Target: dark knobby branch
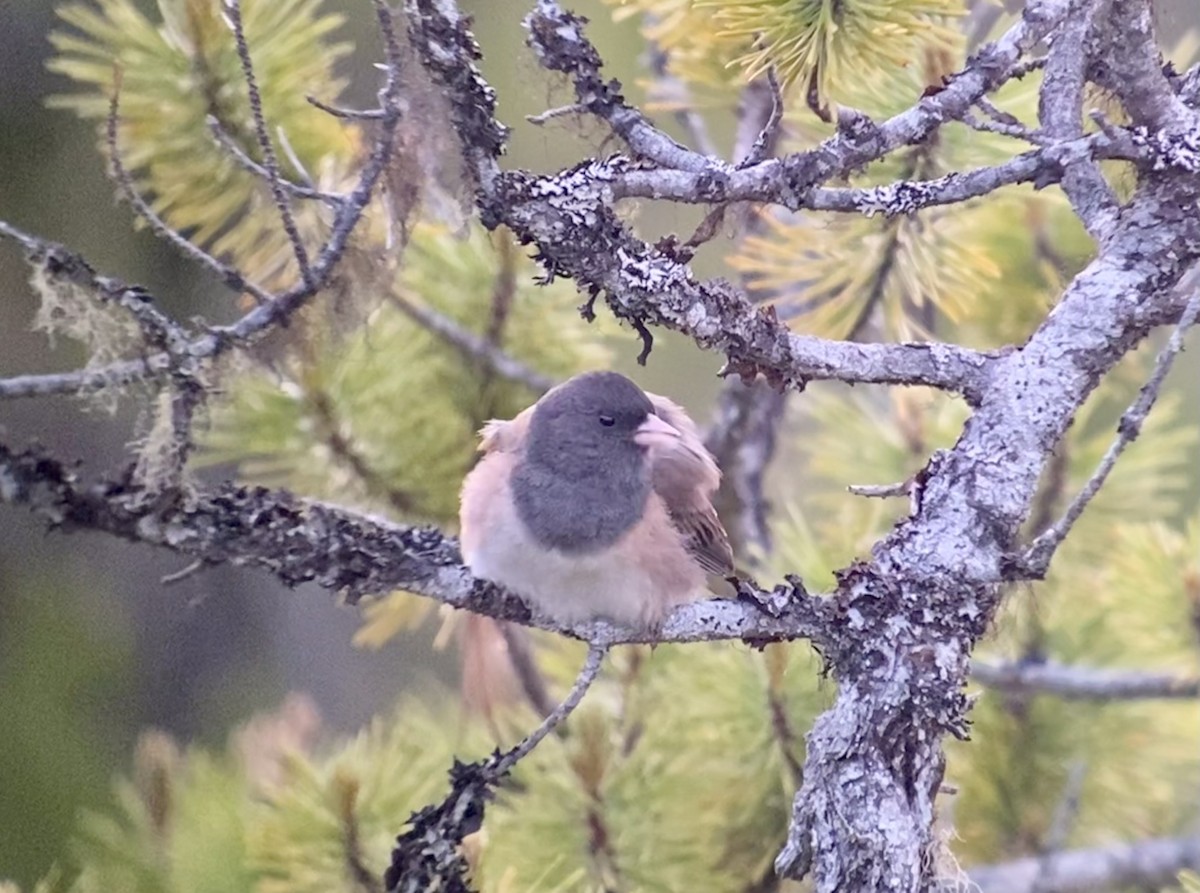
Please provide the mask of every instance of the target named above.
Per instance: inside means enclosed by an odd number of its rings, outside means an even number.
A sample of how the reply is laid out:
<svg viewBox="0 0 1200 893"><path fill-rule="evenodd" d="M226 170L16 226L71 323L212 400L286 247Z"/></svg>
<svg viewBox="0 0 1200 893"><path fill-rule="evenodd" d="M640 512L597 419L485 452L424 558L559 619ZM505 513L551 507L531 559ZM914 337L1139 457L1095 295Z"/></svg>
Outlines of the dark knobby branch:
<svg viewBox="0 0 1200 893"><path fill-rule="evenodd" d="M423 893L434 889L454 893L472 893L466 880L468 868L466 860L459 848L465 837L478 831L481 826L486 806L496 788L520 761L524 758L574 711L599 673L608 645L592 644L589 649L585 662L566 698L523 740L508 752L497 751L487 759L471 764L456 761L450 772L451 792L442 802L423 808L409 818L410 830L399 835L384 877L384 886L388 893Z"/></svg>
<svg viewBox="0 0 1200 893"><path fill-rule="evenodd" d="M940 893L968 889L986 893L1092 893L1099 890L1129 887L1155 888L1173 883L1182 870L1200 868L1200 838L1167 838L1062 852L1042 857L1032 857L998 865L969 869L967 883L947 883L938 888Z"/></svg>
<svg viewBox="0 0 1200 893"><path fill-rule="evenodd" d="M58 530L98 530L127 540L160 546L209 564L229 564L264 569L290 587L309 582L345 595L349 602L402 589L458 608L596 643L676 642L741 639L754 643L808 638L819 644L836 619L826 601L790 584L754 595L777 610L767 613L750 600L716 600L694 603L675 610L659 630L621 628L602 622L563 626L533 613L519 598L488 582L477 580L463 567L456 542L435 529L403 526L326 504L298 499L285 491L230 485L211 492L175 493L172 498L146 499L146 489L131 477L85 485L57 461L35 448L18 453L0 444L0 502L27 506Z"/></svg>
<svg viewBox="0 0 1200 893"><path fill-rule="evenodd" d="M1132 670L1114 670L1036 662L992 663L976 660L971 664L971 677L989 688L1007 692L1033 694L1046 694L1072 700L1192 699L1200 697L1200 677Z"/></svg>

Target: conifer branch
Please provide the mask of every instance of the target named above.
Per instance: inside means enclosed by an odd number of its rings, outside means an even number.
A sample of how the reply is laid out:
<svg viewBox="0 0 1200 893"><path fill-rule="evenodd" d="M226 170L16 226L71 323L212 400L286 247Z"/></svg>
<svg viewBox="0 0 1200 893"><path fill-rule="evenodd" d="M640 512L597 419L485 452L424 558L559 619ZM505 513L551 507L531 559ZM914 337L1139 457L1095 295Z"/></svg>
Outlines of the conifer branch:
<svg viewBox="0 0 1200 893"><path fill-rule="evenodd" d="M129 171L124 164L119 140L120 120L120 96L123 78L120 67L114 67L114 80L105 130L106 141L113 178L125 199L156 235L174 246L186 257L216 274L220 281L233 291L251 295L260 306L269 304L276 300L276 296L260 286L250 281L239 271L221 261L169 225L150 205L138 190Z"/></svg>
<svg viewBox="0 0 1200 893"><path fill-rule="evenodd" d="M262 99L249 47L245 36L239 0L223 0L223 9L226 21L232 31L245 83L254 126L253 130L261 152L269 186L284 231L292 248L302 280L307 287L315 287L315 280L306 248L301 237L294 218L287 193L283 185L278 161L264 115Z"/></svg>
<svg viewBox="0 0 1200 893"><path fill-rule="evenodd" d="M289 587L311 582L344 596L350 602L403 589L453 607L583 640L610 644L734 640L760 642L806 638L821 642L836 619L824 600L789 584L759 594L787 607L772 617L748 601L716 600L693 603L677 609L658 631L617 627L601 621L565 626L533 613L519 598L490 583L475 579L461 563L457 542L435 529L404 526L323 503L299 499L285 491L230 485L211 491L148 494L147 488L130 476L85 485L58 460L36 448L17 452L0 443L0 503L28 506L52 528L64 531L92 530L160 547L212 564L227 564L264 569Z"/></svg>
<svg viewBox="0 0 1200 893"><path fill-rule="evenodd" d="M1086 70L1088 65L1087 40L1097 21L1108 13L1112 0L1074 0L1066 21L1053 39L1039 96L1039 113L1043 135L1052 140L1073 140L1083 136L1082 109ZM1063 164L1062 186L1077 214L1098 244L1105 242L1115 225L1119 209L1115 196L1094 161L1086 158Z"/></svg>
<svg viewBox="0 0 1200 893"><path fill-rule="evenodd" d="M966 886L960 881L947 881L938 888L939 893L968 889L984 893L1091 893L1101 890L1135 887L1152 888L1172 884L1182 870L1200 868L1200 838L1164 838L1086 849L1064 851L1045 857L1031 857L1000 864L969 869Z"/></svg>
<svg viewBox="0 0 1200 893"><path fill-rule="evenodd" d="M1156 402L1164 382L1178 354L1182 351L1187 331L1200 320L1200 288L1196 288L1187 303L1166 345L1159 353L1152 373L1135 400L1122 415L1117 426L1117 436L1106 452L1094 473L1057 521L1035 539L1018 563L1021 572L1035 578L1042 578L1048 569L1052 557L1093 498L1098 494L1125 449L1139 436L1142 426Z"/></svg>
<svg viewBox="0 0 1200 893"><path fill-rule="evenodd" d="M973 660L970 677L990 688L1005 692L1052 695L1066 699L1076 700L1191 699L1200 697L1200 677L1132 670L1113 670L1101 668L1063 665L1049 662L1033 662L995 663Z"/></svg>
<svg viewBox="0 0 1200 893"><path fill-rule="evenodd" d="M160 236L176 244L186 242L188 255L219 274L229 287L250 293L261 302L232 325L209 328L208 332L191 340L177 352L191 361L213 360L236 347L248 347L285 322L324 288L336 269L393 154L402 108L400 69L402 55L394 27L393 14L384 0L373 0L387 59L385 82L379 96L385 115L381 118L370 151L353 189L344 197L333 220L328 237L311 266L312 277L276 295L260 289L167 226L137 192L128 171L122 165L116 142L119 119L118 91L114 89L107 126L108 144L118 182L129 200ZM169 373L175 364L170 353L158 352L144 357L72 372L17 376L0 380L0 399L97 391ZM0 237L12 238L28 250L31 244L45 243L0 220Z"/></svg>

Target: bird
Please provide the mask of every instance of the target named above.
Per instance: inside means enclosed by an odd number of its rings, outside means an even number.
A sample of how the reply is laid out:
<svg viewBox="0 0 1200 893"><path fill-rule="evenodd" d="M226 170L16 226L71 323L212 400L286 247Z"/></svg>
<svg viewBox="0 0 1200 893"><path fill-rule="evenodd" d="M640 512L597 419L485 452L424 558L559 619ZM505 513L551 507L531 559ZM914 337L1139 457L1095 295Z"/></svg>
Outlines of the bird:
<svg viewBox="0 0 1200 893"><path fill-rule="evenodd" d="M611 370L582 373L549 390L538 401L510 420L491 420L480 430L482 457L464 480L460 501L460 540L463 559L474 575L504 586L558 624L569 625L601 619L630 627L657 629L674 606L707 596L709 576L725 577L733 573L732 546L711 501L721 479L717 464L703 444L695 424L681 407L665 397L645 392L627 377Z"/></svg>

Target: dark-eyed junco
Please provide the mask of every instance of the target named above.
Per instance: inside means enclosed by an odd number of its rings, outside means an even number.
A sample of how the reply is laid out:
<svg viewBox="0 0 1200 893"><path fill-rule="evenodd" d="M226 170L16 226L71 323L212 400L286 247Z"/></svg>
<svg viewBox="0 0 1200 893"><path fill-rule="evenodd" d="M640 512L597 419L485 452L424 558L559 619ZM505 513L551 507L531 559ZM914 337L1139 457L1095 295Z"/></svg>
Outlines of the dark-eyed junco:
<svg viewBox="0 0 1200 893"><path fill-rule="evenodd" d="M504 585L559 622L570 623L604 617L628 625L656 625L675 605L705 596L707 576L733 573L731 545L710 501L721 477L693 422L679 406L663 397L647 394L626 377L611 371L581 374L560 385L510 421L490 421L481 432L484 456L463 482L460 511L462 553L475 575Z"/></svg>

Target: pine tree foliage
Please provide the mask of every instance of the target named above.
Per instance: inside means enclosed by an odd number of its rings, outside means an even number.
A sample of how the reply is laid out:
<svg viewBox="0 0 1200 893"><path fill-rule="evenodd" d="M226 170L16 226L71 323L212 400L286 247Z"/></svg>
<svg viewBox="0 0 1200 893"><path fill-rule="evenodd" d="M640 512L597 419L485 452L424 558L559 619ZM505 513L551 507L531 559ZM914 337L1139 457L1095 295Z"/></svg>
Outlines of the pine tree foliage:
<svg viewBox="0 0 1200 893"><path fill-rule="evenodd" d="M161 23L150 19L133 0L105 0L101 3L75 2L57 7L64 26L50 38L59 53L49 67L75 82L78 91L53 101L99 123L102 143L116 71L120 71L121 97L120 149L139 189L150 196L154 208L178 229L265 279L282 273L290 253L264 182L240 167L212 136L207 118L213 117L247 155L262 160L252 129L248 96L236 49L218 4L207 0L163 0L157 5ZM351 46L332 38L343 18L323 11L318 0L261 0L245 4L245 30L253 48L265 115L283 132L302 171L287 163L286 174L307 176L328 187L342 183L356 154L360 135L306 102L305 92L333 100L345 85L334 69ZM310 206L298 219L304 232L319 226L317 209Z"/></svg>
<svg viewBox="0 0 1200 893"><path fill-rule="evenodd" d="M534 285L536 266L502 235L416 222L395 251L386 208L375 208L338 293L355 294L369 325L351 329L309 324L286 347L227 370L205 439L203 461L236 463L242 477L419 521L450 522L480 423L516 413L537 395L497 376L412 319L401 302L432 309L554 380L606 362L604 333L579 322L570 284ZM469 851L477 881L487 892L739 890L769 876L803 760L804 734L833 693L808 645L708 646L620 650L562 737L544 742L501 789ZM475 759L491 743L446 697L436 709L409 700L351 740L273 749L272 772L254 771L233 746L221 756L149 737L139 752L139 777L118 783L113 810L84 819L73 880L54 879L46 889L169 893L375 890L402 820L443 793L452 758ZM896 339L937 331L983 347L1023 339L1090 248L1060 193L1019 188L994 198L896 219L770 213L728 263L800 330L845 338L872 328ZM212 140L210 114L250 157L258 157L238 58L215 1L160 0L158 24L130 0L64 4L54 67L78 87L60 103L89 119L106 118L115 60L123 74L121 147L138 186L172 225L269 282L293 263L265 187ZM972 741L950 747L948 779L958 791L940 800L964 862L1036 853L1053 833L1057 806L1081 785L1067 838L1077 844L1105 842L1114 828L1164 835L1184 829L1200 778L1194 747L1197 702L1091 704L983 691L973 712ZM1197 437L1177 403L1165 399L1062 550L1047 581L1013 593L981 655L1195 671L1200 650L1200 514L1179 502L1185 455ZM644 34L669 53L671 72L708 97L771 69L787 84L788 148L810 146L832 132L807 110L807 92L879 117L901 109L965 60L957 0L626 0L614 14L641 16ZM811 387L787 422L771 566L802 575L813 589L831 586L833 570L860 555L908 510L904 500L861 499L845 485L903 482L958 436L968 410L958 401L924 390L872 392ZM331 190L342 186L360 154L361 132L307 105L305 91L336 99L340 19L311 0L245 0L245 18L268 117L282 129L298 163L286 172ZM1141 355L1087 404L1061 450L1061 479L1044 481L1044 504L1052 509L1084 482L1110 441L1111 421L1147 368ZM1014 141L954 124L929 141L855 176L854 185L929 178L1010 156ZM423 614L400 594L368 607L361 642L379 646ZM1022 122L1035 120L1038 74L1002 89L995 102ZM551 680L564 687L581 659L576 647L541 640L538 653ZM300 213L301 231L317 233L325 222L317 204ZM46 324L79 336L48 303ZM527 727L524 712L503 728Z"/></svg>
<svg viewBox="0 0 1200 893"><path fill-rule="evenodd" d="M922 43L952 43L958 35L947 20L962 13L961 0L751 0L608 0L619 7L617 17L643 14L644 35L669 53L671 71L681 78L712 87L729 87L731 70L737 82L745 83L772 68L784 84L800 83L805 90L812 88L822 105L832 97L842 102L846 91L882 82L916 58Z"/></svg>
<svg viewBox="0 0 1200 893"><path fill-rule="evenodd" d="M1045 295L1084 260L1089 247L1060 192L1037 193L1025 187L986 200L930 209L917 217L840 216L764 211L765 232L747 238L729 262L744 275L751 293L775 304L780 314L806 330L834 338L861 334L862 327L875 320L888 336L900 339L931 335L927 320L953 324L971 320L974 325L963 340L984 347L1020 340L1028 334L1043 308L1037 302L1014 302L1003 297L1013 292L1013 271L1019 271L1036 293ZM1021 149L1011 137L956 125L943 129L936 138L887 158L852 180L852 185L871 186L900 180L932 180L954 171L998 162ZM962 36L946 41L935 31L920 42L914 63L848 91L847 104L879 119L901 112L927 87L934 86L965 62L966 46ZM1020 121L1034 121L1037 107L1037 77L1009 84L996 95L996 106ZM832 135L833 128L798 110L792 149L805 149ZM1015 303L1023 303L1025 315L1011 319ZM1044 257L1048 244L1056 254Z"/></svg>

